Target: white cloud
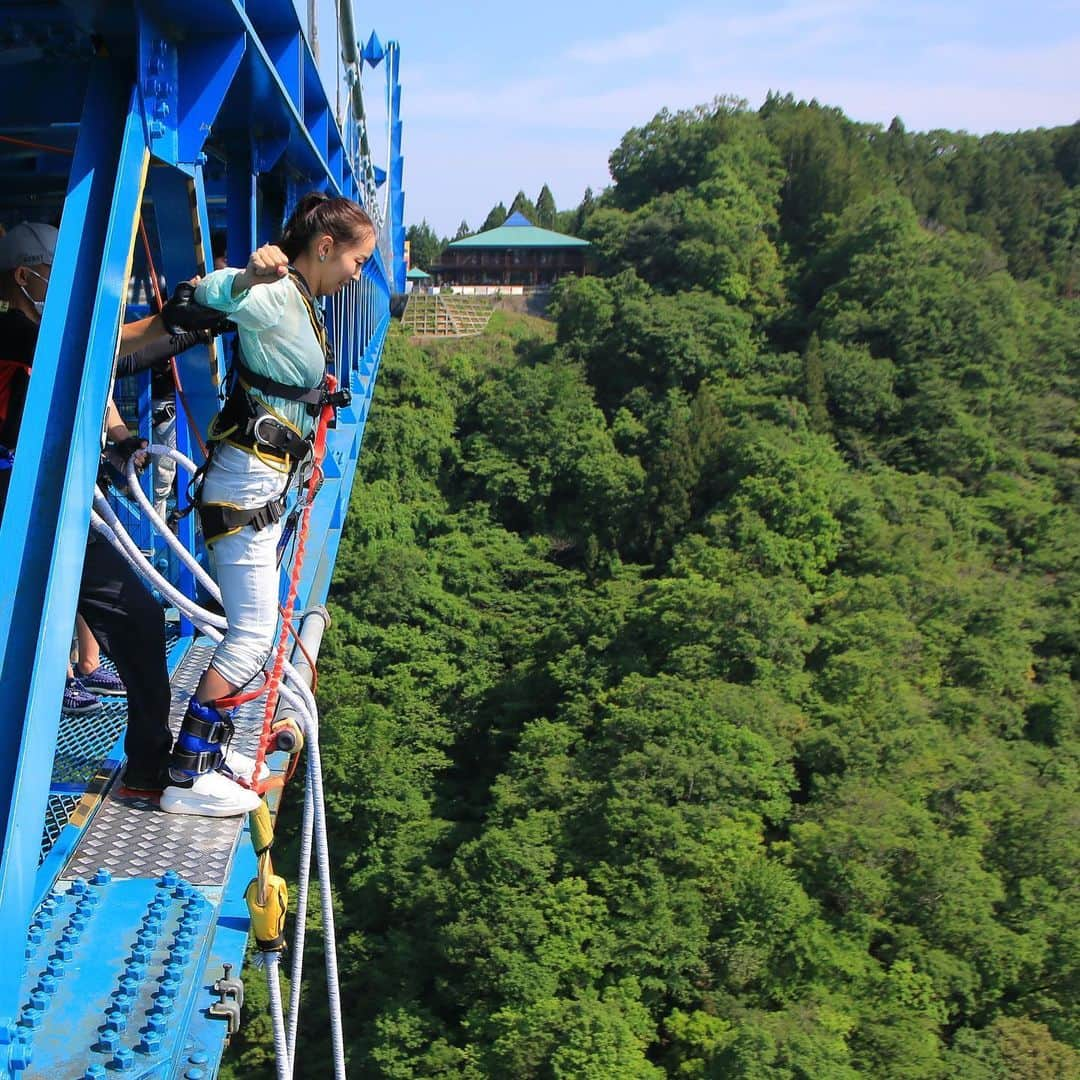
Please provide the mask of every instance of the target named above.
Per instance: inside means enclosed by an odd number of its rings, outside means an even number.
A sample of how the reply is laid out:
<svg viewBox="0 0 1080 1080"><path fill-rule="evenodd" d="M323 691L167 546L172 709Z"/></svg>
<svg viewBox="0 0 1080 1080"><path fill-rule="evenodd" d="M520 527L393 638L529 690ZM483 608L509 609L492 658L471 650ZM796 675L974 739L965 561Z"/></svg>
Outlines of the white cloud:
<svg viewBox="0 0 1080 1080"><path fill-rule="evenodd" d="M817 27L835 36L841 35L856 15L870 15L876 5L866 0L820 0L787 5L774 11L734 16L718 13L686 12L645 30L629 32L597 41L576 43L565 52L565 59L586 64L603 65L641 60L653 63L667 55L673 64L681 64L684 50L699 51L703 48L727 47L760 38L775 41L778 36L794 33L805 34L808 27Z"/></svg>

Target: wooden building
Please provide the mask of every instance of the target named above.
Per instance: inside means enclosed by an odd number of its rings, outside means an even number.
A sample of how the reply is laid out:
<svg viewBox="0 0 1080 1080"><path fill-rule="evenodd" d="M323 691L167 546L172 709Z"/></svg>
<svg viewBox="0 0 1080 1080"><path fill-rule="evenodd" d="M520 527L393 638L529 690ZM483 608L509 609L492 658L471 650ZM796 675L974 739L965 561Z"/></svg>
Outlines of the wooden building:
<svg viewBox="0 0 1080 1080"><path fill-rule="evenodd" d="M534 226L523 214L515 212L502 226L450 243L431 269L437 283L453 285L497 285L546 286L569 274L580 276L586 272L586 260L591 245L585 240Z"/></svg>

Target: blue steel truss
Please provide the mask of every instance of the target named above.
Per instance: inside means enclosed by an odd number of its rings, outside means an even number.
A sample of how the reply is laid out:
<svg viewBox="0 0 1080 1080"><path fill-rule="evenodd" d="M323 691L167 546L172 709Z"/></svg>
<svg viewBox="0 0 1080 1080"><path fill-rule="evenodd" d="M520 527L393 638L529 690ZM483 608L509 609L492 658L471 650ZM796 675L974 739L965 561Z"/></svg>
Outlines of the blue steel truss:
<svg viewBox="0 0 1080 1080"><path fill-rule="evenodd" d="M401 102L396 42L354 41L351 0L335 5L346 40L333 68L340 87L328 87L294 0L135 0L134 5L95 0L0 1L0 224L55 219L59 237L0 539L0 869L0 1075L48 1075L49 1047L67 1041L73 1018L44 1014L26 1023L27 969L44 894L84 906L113 887L105 878L61 894L49 890L64 874L58 858L72 846L59 843L43 863L42 829L53 846L80 791L50 784L57 755L61 700L98 461L103 414L112 385L118 338L133 281L147 273L138 242L140 216L147 225L156 266L169 285L211 269L210 236L224 231L228 265L242 265L253 248L274 238L299 196L314 188L362 201L381 224L380 244L350 302L333 305L327 314L340 350L337 374L354 394L329 436L325 484L314 507L300 597L304 607L323 602L327 594L388 324L391 292L404 292ZM204 430L220 403L229 350L220 343L177 358L190 415L177 417L178 449L199 460L190 429ZM370 162L359 82L361 64L387 64L388 171ZM232 938L204 921L203 962L241 954L246 926L235 879L212 902L231 915ZM182 519L181 539L201 557L192 516ZM143 384L132 407L148 431L148 392ZM196 1004L177 1011L194 1027L211 1028ZM154 543L135 513L131 532L144 547ZM164 886L149 881L132 904L142 913L143 897ZM104 765L115 765L112 730L102 751ZM344 84L347 107L337 116L332 101ZM189 982L192 995L209 979L197 973ZM193 597L191 576L179 576L179 585ZM113 906L121 925L127 899ZM117 925L117 949L129 928ZM238 857L234 878L249 865Z"/></svg>

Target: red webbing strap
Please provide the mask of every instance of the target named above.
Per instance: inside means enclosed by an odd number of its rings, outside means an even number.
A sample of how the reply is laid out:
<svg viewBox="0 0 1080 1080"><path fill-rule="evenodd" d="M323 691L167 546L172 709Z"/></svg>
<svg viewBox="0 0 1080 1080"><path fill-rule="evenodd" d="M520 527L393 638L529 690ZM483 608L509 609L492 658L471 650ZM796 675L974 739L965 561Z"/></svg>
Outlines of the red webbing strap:
<svg viewBox="0 0 1080 1080"><path fill-rule="evenodd" d="M297 547L290 576L289 590L282 618L282 624L273 666L269 679L269 687L264 711L263 728L256 757L255 776L257 777L264 760L278 699L278 693L284 665L287 640L292 628L292 620L298 588L299 579L305 556L310 517L315 495L322 473L322 463L325 456L328 426L334 415L334 406L324 405L320 414L313 451L314 463L308 485L305 504L298 529ZM272 778L264 781L253 780L250 787L261 795L271 788L280 786L281 781ZM336 379L331 375L327 375L327 390L332 393L336 388Z"/></svg>
<svg viewBox="0 0 1080 1080"><path fill-rule="evenodd" d="M219 710L230 710L255 699L263 694L269 681L269 673L262 671L263 678L256 689L248 691L238 691L231 695L217 699L212 704Z"/></svg>

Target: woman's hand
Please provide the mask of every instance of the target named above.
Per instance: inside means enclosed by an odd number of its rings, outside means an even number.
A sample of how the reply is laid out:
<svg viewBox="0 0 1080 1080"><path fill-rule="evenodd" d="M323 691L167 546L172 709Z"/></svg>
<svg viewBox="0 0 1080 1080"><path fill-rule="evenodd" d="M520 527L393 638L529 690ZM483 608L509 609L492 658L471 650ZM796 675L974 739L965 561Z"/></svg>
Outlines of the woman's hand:
<svg viewBox="0 0 1080 1080"><path fill-rule="evenodd" d="M251 255L244 271L234 277L232 290L234 297L246 290L260 283L271 283L285 276L288 272L289 260L279 247L270 243L259 248Z"/></svg>

